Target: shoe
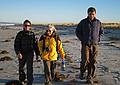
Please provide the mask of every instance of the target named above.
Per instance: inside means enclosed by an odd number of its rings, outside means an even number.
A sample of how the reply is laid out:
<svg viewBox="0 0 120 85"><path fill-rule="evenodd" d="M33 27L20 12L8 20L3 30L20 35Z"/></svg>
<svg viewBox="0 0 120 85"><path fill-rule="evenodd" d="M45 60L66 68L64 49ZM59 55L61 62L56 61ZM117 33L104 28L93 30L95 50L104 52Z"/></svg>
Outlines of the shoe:
<svg viewBox="0 0 120 85"><path fill-rule="evenodd" d="M85 79L84 74L80 74L79 78L82 80Z"/></svg>
<svg viewBox="0 0 120 85"><path fill-rule="evenodd" d="M96 79L96 75L92 75L93 80L95 77Z"/></svg>
<svg viewBox="0 0 120 85"><path fill-rule="evenodd" d="M94 83L92 79L90 78L89 77L86 81L87 84L93 84Z"/></svg>
<svg viewBox="0 0 120 85"><path fill-rule="evenodd" d="M23 81L21 81L22 85L25 85L25 82Z"/></svg>
<svg viewBox="0 0 120 85"><path fill-rule="evenodd" d="M45 82L45 85L51 85L53 84L49 81Z"/></svg>

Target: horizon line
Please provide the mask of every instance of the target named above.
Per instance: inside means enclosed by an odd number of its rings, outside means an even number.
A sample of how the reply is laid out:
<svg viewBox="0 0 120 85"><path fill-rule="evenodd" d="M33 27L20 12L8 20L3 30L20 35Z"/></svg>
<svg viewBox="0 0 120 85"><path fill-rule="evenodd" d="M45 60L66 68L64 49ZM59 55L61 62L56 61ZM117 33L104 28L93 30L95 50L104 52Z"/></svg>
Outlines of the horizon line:
<svg viewBox="0 0 120 85"><path fill-rule="evenodd" d="M79 24L76 22L50 22L52 23L48 22L32 22L33 26L35 24ZM4 22L0 21L0 23L5 24L23 24L19 22L6 22L8 21ZM115 21L117 22L113 21L115 22L111 21L107 22L109 21L105 22L101 22L104 23L120 23L120 21Z"/></svg>

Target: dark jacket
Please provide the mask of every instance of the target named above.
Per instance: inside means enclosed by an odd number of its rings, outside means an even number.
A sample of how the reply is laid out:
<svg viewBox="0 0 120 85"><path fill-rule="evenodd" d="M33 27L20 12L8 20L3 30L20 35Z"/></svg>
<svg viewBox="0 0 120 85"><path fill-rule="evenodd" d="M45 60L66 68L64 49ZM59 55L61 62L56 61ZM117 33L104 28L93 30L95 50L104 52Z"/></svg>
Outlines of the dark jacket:
<svg viewBox="0 0 120 85"><path fill-rule="evenodd" d="M21 53L25 54L33 52L32 53L35 51L38 56L39 51L38 53L38 49L37 44L36 42L34 33L31 31L20 31L17 35L14 42L14 47L16 54Z"/></svg>
<svg viewBox="0 0 120 85"><path fill-rule="evenodd" d="M86 44L98 44L98 42L100 41L100 37L102 33L103 35L103 30L101 24L101 22L97 19L96 18L92 21L91 21L87 18L86 18L82 20L78 25L75 32L77 37L78 37L81 42L81 43Z"/></svg>

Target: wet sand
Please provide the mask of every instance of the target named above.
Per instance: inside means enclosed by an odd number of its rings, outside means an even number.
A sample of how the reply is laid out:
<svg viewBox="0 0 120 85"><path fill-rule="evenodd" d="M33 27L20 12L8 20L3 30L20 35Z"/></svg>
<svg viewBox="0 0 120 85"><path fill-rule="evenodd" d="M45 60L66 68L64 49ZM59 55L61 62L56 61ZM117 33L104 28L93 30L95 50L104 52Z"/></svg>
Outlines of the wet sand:
<svg viewBox="0 0 120 85"><path fill-rule="evenodd" d="M118 29L116 34L116 31L105 30L105 35L103 36L99 46L99 53L97 57L97 61L98 61L96 65L97 68L96 73L97 77L95 79L99 81L100 82L93 84L96 85L120 85L120 42L120 30L118 35ZM60 34L63 44L64 49L66 53L66 66L65 71L61 71L61 66L59 65L61 62L61 60L58 60L57 72L61 72L59 73L62 74L66 77L63 81L56 82L53 82L54 85L87 85L89 84L85 84L85 80L83 80L83 81L79 79L79 75L80 71L79 72L80 64L80 42L77 38L74 33L74 29L71 29L67 28L70 30L58 30L59 35ZM14 52L13 43L14 43L14 39L16 35L19 30L13 29L0 29L0 58L7 57L8 59L8 57L12 58L7 60L8 61L0 61L0 85L4 85L5 83L6 82L10 80L18 80L18 61L16 56ZM42 62L36 62L34 57L34 80L33 85L44 85L44 77L43 66ZM5 51L7 52L2 52ZM111 38L112 36L112 40Z"/></svg>

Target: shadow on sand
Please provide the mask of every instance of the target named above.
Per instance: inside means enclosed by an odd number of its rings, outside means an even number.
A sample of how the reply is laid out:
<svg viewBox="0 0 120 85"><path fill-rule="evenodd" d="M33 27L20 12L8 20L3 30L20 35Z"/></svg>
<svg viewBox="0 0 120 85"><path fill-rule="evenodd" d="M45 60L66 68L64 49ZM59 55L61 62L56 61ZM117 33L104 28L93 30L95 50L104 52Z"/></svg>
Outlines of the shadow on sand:
<svg viewBox="0 0 120 85"><path fill-rule="evenodd" d="M34 74L34 77L33 84L43 84L44 82L44 74ZM0 83L6 83L10 81L16 81L18 80L8 79L0 79Z"/></svg>

